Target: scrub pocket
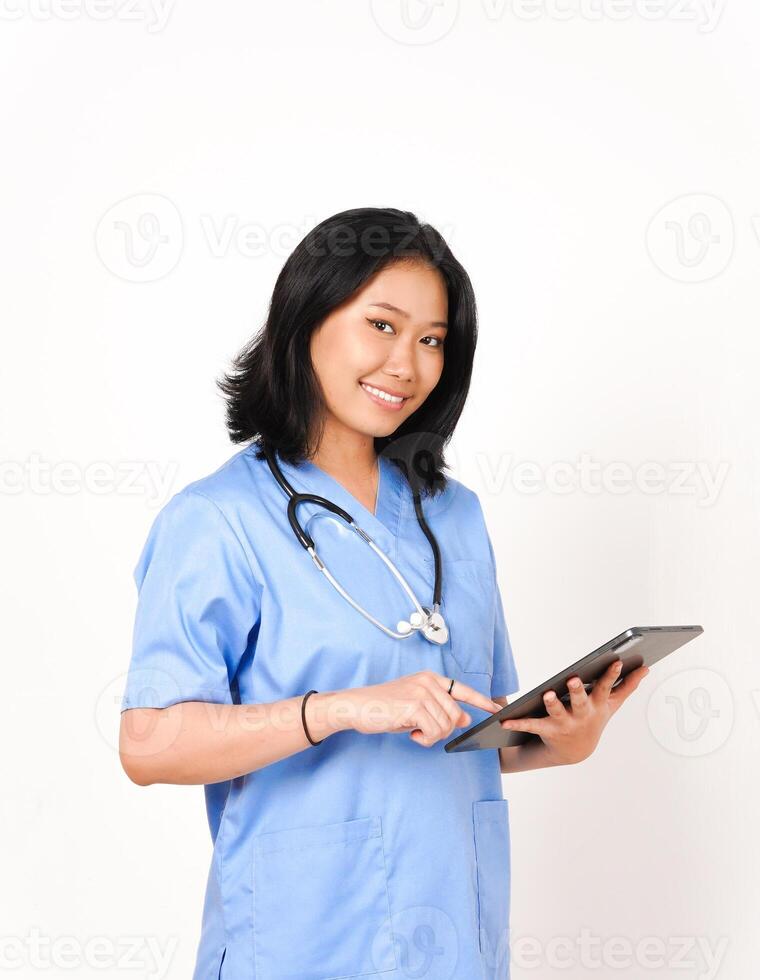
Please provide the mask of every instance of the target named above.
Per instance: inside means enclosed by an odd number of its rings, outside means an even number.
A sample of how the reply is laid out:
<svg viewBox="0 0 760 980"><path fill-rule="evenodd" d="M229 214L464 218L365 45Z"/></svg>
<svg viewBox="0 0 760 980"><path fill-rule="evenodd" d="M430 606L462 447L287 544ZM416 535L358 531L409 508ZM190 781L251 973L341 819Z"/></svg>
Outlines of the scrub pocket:
<svg viewBox="0 0 760 980"><path fill-rule="evenodd" d="M263 833L254 838L253 898L255 977L259 980L322 980L366 974L371 976L398 968L392 934L381 820L379 815L313 826Z"/></svg>
<svg viewBox="0 0 760 980"><path fill-rule="evenodd" d="M486 674L492 677L496 603L496 594L493 572L489 562L473 559L443 561L443 589L441 610L449 629L449 642L451 655L461 671Z"/></svg>
<svg viewBox="0 0 760 980"><path fill-rule="evenodd" d="M510 841L508 800L502 799L477 801L473 802L473 821L477 872L479 947L489 966L504 971L509 961L510 868Z"/></svg>

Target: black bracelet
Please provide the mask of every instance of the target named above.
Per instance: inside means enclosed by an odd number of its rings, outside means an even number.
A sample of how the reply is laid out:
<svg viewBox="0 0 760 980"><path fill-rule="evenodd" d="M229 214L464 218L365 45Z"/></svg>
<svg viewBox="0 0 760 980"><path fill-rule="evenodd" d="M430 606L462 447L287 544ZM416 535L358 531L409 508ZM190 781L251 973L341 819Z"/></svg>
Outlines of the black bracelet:
<svg viewBox="0 0 760 980"><path fill-rule="evenodd" d="M319 693L315 690L311 690L305 694L302 700L301 709L301 715L303 728L307 738L311 744L315 746L321 744L324 740L324 738L315 742L311 737L307 729L305 718L305 704L308 697L314 693Z"/></svg>

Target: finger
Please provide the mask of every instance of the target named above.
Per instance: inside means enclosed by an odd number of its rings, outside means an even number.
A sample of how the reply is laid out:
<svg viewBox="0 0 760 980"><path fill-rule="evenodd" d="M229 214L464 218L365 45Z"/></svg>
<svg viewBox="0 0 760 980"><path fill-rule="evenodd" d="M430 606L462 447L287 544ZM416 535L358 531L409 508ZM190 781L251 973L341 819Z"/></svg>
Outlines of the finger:
<svg viewBox="0 0 760 980"><path fill-rule="evenodd" d="M649 670L644 664L630 673L626 677L621 683L609 696L609 703L615 708L619 707L636 689L649 672Z"/></svg>
<svg viewBox="0 0 760 980"><path fill-rule="evenodd" d="M504 729L523 732L527 732L541 736L547 732L547 719L526 718L524 719L511 719L503 720L499 723Z"/></svg>
<svg viewBox="0 0 760 980"><path fill-rule="evenodd" d="M433 690L432 694L446 714L449 720L449 730L469 724L471 720L470 716L459 706L456 700L436 686Z"/></svg>
<svg viewBox="0 0 760 980"><path fill-rule="evenodd" d="M497 710L501 710L502 706L495 703L488 697L456 678L450 694L455 700L467 703L493 714ZM452 678L446 678L441 675L436 675L439 680L438 686L447 692Z"/></svg>
<svg viewBox="0 0 760 980"><path fill-rule="evenodd" d="M411 733L410 737L416 737L414 740L428 747L438 740L441 736L441 730L439 724L428 710L426 706L421 705L417 714L417 724L416 728L419 729L419 735L416 729Z"/></svg>
<svg viewBox="0 0 760 980"><path fill-rule="evenodd" d="M560 699L553 690L544 693L543 702L550 717L559 720L563 720L567 713L567 709Z"/></svg>
<svg viewBox="0 0 760 980"><path fill-rule="evenodd" d="M573 677L568 682L568 687L572 712L577 715L583 715L589 711L588 695L582 682L579 677Z"/></svg>
<svg viewBox="0 0 760 980"><path fill-rule="evenodd" d="M435 721L439 728L438 738L444 737L450 731L453 726L448 712L433 693L424 706L428 713Z"/></svg>
<svg viewBox="0 0 760 980"><path fill-rule="evenodd" d="M603 674L596 682L591 696L594 701L600 704L607 700L610 694L612 687L619 676L623 665L622 660L618 659L610 664Z"/></svg>

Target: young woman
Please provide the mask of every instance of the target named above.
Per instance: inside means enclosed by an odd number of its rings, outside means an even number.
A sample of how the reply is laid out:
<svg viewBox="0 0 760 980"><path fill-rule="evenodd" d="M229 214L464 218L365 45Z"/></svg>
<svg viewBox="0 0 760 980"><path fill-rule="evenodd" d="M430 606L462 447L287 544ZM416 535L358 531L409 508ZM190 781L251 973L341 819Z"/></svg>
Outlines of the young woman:
<svg viewBox="0 0 760 980"><path fill-rule="evenodd" d="M312 230L289 257L276 282L266 323L221 381L232 441L247 444L217 470L176 493L155 519L135 571L139 597L121 728L121 764L135 783L204 784L213 845L194 980L320 980L348 978L491 980L508 977L509 827L500 774L580 761L592 752L609 717L637 686L646 669L632 673L613 693L614 666L589 696L580 685L568 709L555 700L541 721L502 724L541 735L519 747L448 754L443 746L455 729L480 721L501 707L519 686L496 576L494 555L477 494L444 474L444 452L465 404L476 343L476 306L469 278L439 234L410 213L389 209L357 209L335 215Z"/></svg>

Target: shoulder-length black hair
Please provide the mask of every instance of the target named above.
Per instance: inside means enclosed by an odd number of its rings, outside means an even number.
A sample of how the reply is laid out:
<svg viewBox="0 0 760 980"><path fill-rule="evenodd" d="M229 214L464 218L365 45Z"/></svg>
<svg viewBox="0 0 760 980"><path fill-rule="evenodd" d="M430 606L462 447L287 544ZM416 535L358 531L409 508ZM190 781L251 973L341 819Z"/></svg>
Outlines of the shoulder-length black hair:
<svg viewBox="0 0 760 980"><path fill-rule="evenodd" d="M468 393L477 338L476 298L468 275L443 238L430 224L422 224L413 213L390 208L357 208L335 214L314 227L297 246L282 267L274 288L265 325L234 358L231 369L216 382L226 398L226 424L233 444L258 438L257 458L263 458L262 442L277 450L284 460L295 464L315 453L317 446L309 444L309 434L320 428L325 404L310 356L310 335L334 309L351 297L372 276L392 262L420 260L441 273L448 293L448 322L442 377L423 404L390 436L375 438L375 450L400 466L413 488L425 496L446 489L444 450L461 415Z"/></svg>

